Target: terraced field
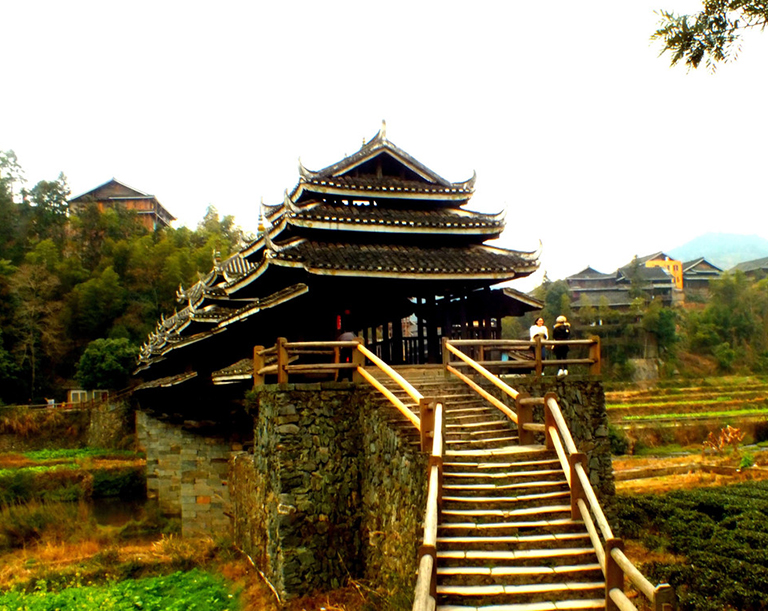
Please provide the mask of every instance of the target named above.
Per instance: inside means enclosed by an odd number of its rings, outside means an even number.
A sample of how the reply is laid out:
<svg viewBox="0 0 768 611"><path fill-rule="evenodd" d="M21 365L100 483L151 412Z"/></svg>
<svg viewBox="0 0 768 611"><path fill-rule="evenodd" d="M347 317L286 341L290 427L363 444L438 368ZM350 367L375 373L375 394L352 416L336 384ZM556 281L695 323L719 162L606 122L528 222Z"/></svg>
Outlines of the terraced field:
<svg viewBox="0 0 768 611"><path fill-rule="evenodd" d="M713 423L760 422L768 419L768 380L752 377L723 377L706 379L697 383L683 382L678 385L642 390L614 390L606 393L606 405L611 423L622 428L665 425L676 426L698 423Z"/></svg>

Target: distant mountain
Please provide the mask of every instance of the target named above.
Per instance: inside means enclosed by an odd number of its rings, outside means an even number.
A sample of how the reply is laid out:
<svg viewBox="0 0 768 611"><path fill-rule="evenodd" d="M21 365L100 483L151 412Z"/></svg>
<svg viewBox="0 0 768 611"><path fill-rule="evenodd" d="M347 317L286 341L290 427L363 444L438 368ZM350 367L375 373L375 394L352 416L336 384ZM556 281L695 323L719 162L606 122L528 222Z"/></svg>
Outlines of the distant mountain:
<svg viewBox="0 0 768 611"><path fill-rule="evenodd" d="M664 252L678 260L687 261L701 257L705 257L708 261L724 270L728 270L739 263L761 258L768 257L768 240L756 235L748 235L713 233L707 233L673 249Z"/></svg>

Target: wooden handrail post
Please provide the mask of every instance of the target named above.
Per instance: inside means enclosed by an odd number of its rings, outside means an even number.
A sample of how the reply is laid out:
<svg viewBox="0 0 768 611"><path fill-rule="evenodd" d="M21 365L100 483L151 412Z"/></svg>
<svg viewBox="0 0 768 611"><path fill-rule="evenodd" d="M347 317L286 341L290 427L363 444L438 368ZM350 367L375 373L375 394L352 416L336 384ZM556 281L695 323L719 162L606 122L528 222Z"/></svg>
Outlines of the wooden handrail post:
<svg viewBox="0 0 768 611"><path fill-rule="evenodd" d="M600 336L591 336L590 339L595 342L595 343L590 346L589 353L589 357L593 362L590 366L590 375L601 375L601 353Z"/></svg>
<svg viewBox="0 0 768 611"><path fill-rule="evenodd" d="M534 432L530 430L526 430L524 425L528 423L533 423L533 405L522 401L522 400L531 396L527 393L520 392L515 399L516 407L519 445L531 445L535 443Z"/></svg>
<svg viewBox="0 0 768 611"><path fill-rule="evenodd" d="M334 357L333 363L338 365L341 361L341 349L337 346L333 347ZM337 369L334 377L334 381L338 381L340 376L340 370Z"/></svg>
<svg viewBox="0 0 768 611"><path fill-rule="evenodd" d="M259 374L259 372L264 365L265 360L261 353L264 349L264 346L254 346L253 353L253 384L254 388L264 384L264 376Z"/></svg>
<svg viewBox="0 0 768 611"><path fill-rule="evenodd" d="M437 565L436 550L435 546L423 544L419 547L418 554L418 564L420 567L422 557L426 555L431 556L433 560L432 565L432 574L430 578L430 596L435 600L437 596L436 588L437 576Z"/></svg>
<svg viewBox="0 0 768 611"><path fill-rule="evenodd" d="M447 347L449 340L449 338L443 335L442 340L442 356L443 370L445 377L450 377L450 374L448 370L448 366L450 365L451 358L451 354Z"/></svg>
<svg viewBox="0 0 768 611"><path fill-rule="evenodd" d="M277 353L277 380L278 384L288 382L288 374L285 367L288 363L288 354L285 345L287 342L287 338L281 337L277 339L276 349Z"/></svg>
<svg viewBox="0 0 768 611"><path fill-rule="evenodd" d="M542 350L542 346L541 335L536 335L534 338L535 347L534 345L535 372L535 376L541 376L543 372Z"/></svg>
<svg viewBox="0 0 768 611"><path fill-rule="evenodd" d="M668 584L660 584L655 588L654 595L654 611L673 611L676 607L676 597L674 588Z"/></svg>
<svg viewBox="0 0 768 611"><path fill-rule="evenodd" d="M553 450L555 447L551 432L550 432L552 427L556 427L556 421L551 409L545 400L544 410L545 420L545 445L548 450Z"/></svg>
<svg viewBox="0 0 768 611"><path fill-rule="evenodd" d="M432 443L435 420L435 405L433 399L424 397L419 400L419 413L421 432L421 448L422 452L432 452Z"/></svg>
<svg viewBox="0 0 768 611"><path fill-rule="evenodd" d="M609 594L612 589L617 588L624 593L624 572L611 555L611 551L617 548L623 551L624 547L623 540L615 538L606 541L604 546L605 554L605 578L606 582L605 589L606 611L619 611L619 607L614 603Z"/></svg>
<svg viewBox="0 0 768 611"><path fill-rule="evenodd" d="M578 453L570 454L568 457L570 467L571 497L571 511L573 520L577 520L581 519L581 515L578 502L579 500L583 500L588 503L588 500L585 493L583 485L576 471L576 465L581 464L587 471L587 457L585 453Z"/></svg>
<svg viewBox="0 0 768 611"><path fill-rule="evenodd" d="M365 363L365 356L359 348L363 343L363 339L359 337L356 338L358 345L353 351L352 358L352 363L356 365L356 367L353 371L352 380L355 383L362 383L364 380L362 376L358 371L357 367L364 367Z"/></svg>

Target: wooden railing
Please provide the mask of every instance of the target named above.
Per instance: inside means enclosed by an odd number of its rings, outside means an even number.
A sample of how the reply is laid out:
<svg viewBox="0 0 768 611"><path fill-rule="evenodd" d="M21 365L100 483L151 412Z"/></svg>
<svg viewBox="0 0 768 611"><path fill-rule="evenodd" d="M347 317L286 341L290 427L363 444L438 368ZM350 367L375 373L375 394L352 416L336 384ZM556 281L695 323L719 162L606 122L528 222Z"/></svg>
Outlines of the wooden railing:
<svg viewBox="0 0 768 611"><path fill-rule="evenodd" d="M588 365L590 375L599 375L601 371L601 361L600 338L596 336L582 340L542 341L539 335L533 341L518 340L465 340L444 338L443 361L446 366L450 363L451 355L456 352L445 350L445 342L448 341L451 345L471 348L473 360L486 368L491 367L502 373L521 371L532 371L539 375L543 373L544 367L566 368L570 365ZM585 346L589 349L585 358L542 359L542 347L549 349L559 345L577 348ZM485 359L490 354L512 354L507 360L501 359Z"/></svg>
<svg viewBox="0 0 768 611"><path fill-rule="evenodd" d="M516 400L516 415L510 418L518 425L520 445L533 444L535 433L544 431L547 448L555 450L571 491L571 511L573 520L583 520L588 532L606 581L606 611L637 611L634 605L624 593L625 576L649 600L654 611L671 611L675 604L674 589L666 583L654 587L623 553L623 540L615 538L588 477L586 469L586 455L578 451L553 392L537 398L515 391L487 371L483 366L456 348L454 344L478 346L484 344L479 340L444 340L443 355L452 354ZM545 421L544 425L533 422L533 410L535 406L544 406ZM446 370L464 379L473 387L477 385L446 363ZM495 400L490 402L506 414L509 408L501 409Z"/></svg>
<svg viewBox="0 0 768 611"><path fill-rule="evenodd" d="M354 381L366 381L387 398L411 423L420 432L422 449L431 447L434 423L434 400L425 397L396 371L363 345L361 339L349 341L321 341L289 342L284 338L278 338L276 345L272 348L254 347L254 385L263 384L266 375L276 375L278 383L287 383L291 374L325 374L352 369ZM402 388L419 406L418 416L378 380L364 368L366 359ZM295 363L301 355L326 356L333 356L333 362ZM342 350L351 350L352 361L348 363L341 361Z"/></svg>
<svg viewBox="0 0 768 611"><path fill-rule="evenodd" d="M636 610L634 604L629 600L624 592L625 577L649 600L654 611L670 611L674 608L675 596L673 588L669 584L654 585L644 577L623 552L623 541L614 537L610 526L589 480L586 468L586 455L578 451L558 404L554 393L548 393L545 397L534 400L545 407L545 428L546 448L555 450L571 490L571 505L572 519L584 521L606 580L606 611L618 611Z"/></svg>
<svg viewBox="0 0 768 611"><path fill-rule="evenodd" d="M413 611L434 611L436 604L436 574L437 568L436 547L440 508L442 504L443 452L443 436L444 406L439 402L434 405L434 432L429 465L428 492L425 512L423 542L419 550L418 575L414 593Z"/></svg>

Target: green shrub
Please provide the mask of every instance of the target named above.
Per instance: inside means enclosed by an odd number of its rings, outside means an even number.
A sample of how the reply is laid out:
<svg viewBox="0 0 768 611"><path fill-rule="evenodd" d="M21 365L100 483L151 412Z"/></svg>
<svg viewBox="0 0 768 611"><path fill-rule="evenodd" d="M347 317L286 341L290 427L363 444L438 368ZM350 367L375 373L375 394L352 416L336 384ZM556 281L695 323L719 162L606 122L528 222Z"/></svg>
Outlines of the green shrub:
<svg viewBox="0 0 768 611"><path fill-rule="evenodd" d="M47 592L47 583L41 583L39 591L30 593L10 592L0 595L0 610L24 609L28 611L47 611L58 609L85 611L175 611L235 611L240 608L237 595L223 579L202 571L193 570L185 573L179 572L165 576L126 580L104 586L89 586L68 588L58 592Z"/></svg>
<svg viewBox="0 0 768 611"><path fill-rule="evenodd" d="M768 518L768 482L760 481L729 486L675 491L662 495L618 495L613 503L615 535L631 539L640 539L650 548L667 550L683 557L683 561L666 563L654 562L638 567L653 583L668 582L676 588L680 611L736 609L768 609Z"/></svg>
<svg viewBox="0 0 768 611"><path fill-rule="evenodd" d="M102 469L92 470L93 482L93 497L102 497L141 498L146 494L146 479L144 467L131 466L122 468Z"/></svg>
<svg viewBox="0 0 768 611"><path fill-rule="evenodd" d="M614 455L623 455L628 452L630 445L630 441L623 430L609 423L608 432L608 436L611 452Z"/></svg>
<svg viewBox="0 0 768 611"><path fill-rule="evenodd" d="M748 453L744 453L740 460L739 469L745 469L753 467L755 464L755 455L747 452Z"/></svg>
<svg viewBox="0 0 768 611"><path fill-rule="evenodd" d="M85 471L76 468L72 465L53 465L0 470L0 504L11 504L35 500L42 501L73 501L89 498L92 492L93 477Z"/></svg>

